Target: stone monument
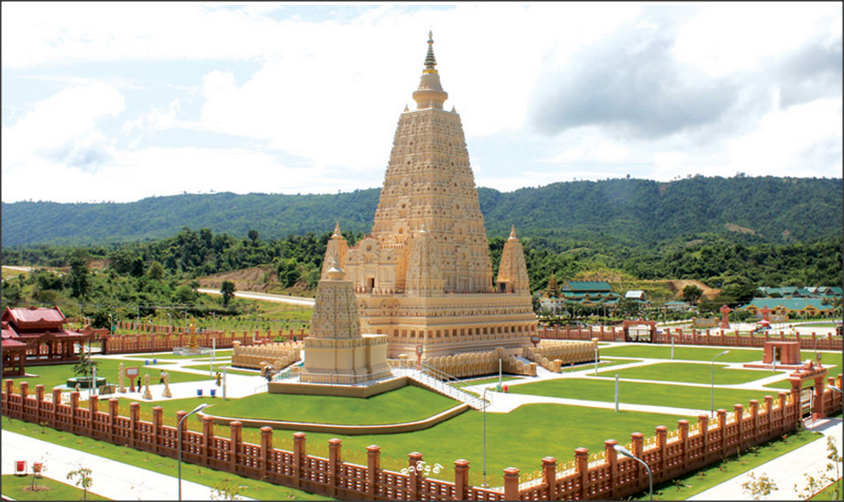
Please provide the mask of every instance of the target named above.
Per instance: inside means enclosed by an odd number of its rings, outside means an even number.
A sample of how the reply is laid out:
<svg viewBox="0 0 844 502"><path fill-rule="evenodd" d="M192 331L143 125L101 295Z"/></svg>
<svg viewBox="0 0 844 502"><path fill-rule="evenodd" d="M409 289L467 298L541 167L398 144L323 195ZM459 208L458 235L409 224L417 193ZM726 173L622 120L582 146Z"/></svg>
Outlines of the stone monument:
<svg viewBox="0 0 844 502"><path fill-rule="evenodd" d="M145 389L142 395L143 400L144 399L150 400L152 399L152 395L149 387L149 383L150 377L148 373L144 375L144 379Z"/></svg>
<svg viewBox="0 0 844 502"><path fill-rule="evenodd" d="M304 340L305 360L304 367L299 373L299 382L325 384L356 384L391 377L392 374L386 362L387 340L385 335L361 335L355 295L351 281L346 281L344 271L332 259L332 266L327 270L323 279L319 281L311 323L311 334Z"/></svg>
<svg viewBox="0 0 844 502"><path fill-rule="evenodd" d="M164 384L164 390L162 394L163 397L167 398L171 398L172 396L171 389L170 391L169 384L169 372L164 372L163 376Z"/></svg>
<svg viewBox="0 0 844 502"><path fill-rule="evenodd" d="M124 363L120 361L119 365L118 384L118 392L123 393L127 392L124 383Z"/></svg>
<svg viewBox="0 0 844 502"><path fill-rule="evenodd" d="M504 349L513 353L530 344L530 336L536 332L537 322L533 310L523 252L513 229L503 254L498 279L494 285L487 238L460 117L455 110L444 111L443 104L449 96L442 88L433 49L433 39L429 32L428 50L419 86L413 94L418 109L411 111L406 107L400 117L371 233L349 249L337 226L327 246L321 278L326 279L332 260L337 260L338 268L344 270L356 296L362 333L387 335L389 357L413 356L418 345L422 345L425 358L470 351Z"/></svg>

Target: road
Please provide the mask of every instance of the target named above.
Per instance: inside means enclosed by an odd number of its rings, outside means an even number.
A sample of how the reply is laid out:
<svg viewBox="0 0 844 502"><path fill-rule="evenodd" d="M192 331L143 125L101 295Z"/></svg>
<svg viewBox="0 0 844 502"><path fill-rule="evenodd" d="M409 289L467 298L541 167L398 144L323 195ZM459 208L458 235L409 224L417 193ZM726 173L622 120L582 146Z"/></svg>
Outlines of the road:
<svg viewBox="0 0 844 502"><path fill-rule="evenodd" d="M7 269L20 271L27 272L31 271L32 269L31 267L11 266L2 266L2 268L6 268Z"/></svg>
<svg viewBox="0 0 844 502"><path fill-rule="evenodd" d="M287 295L283 295L255 292L242 291L242 292L238 291L234 293L235 297L249 299L292 304L306 306L313 306L315 302L314 298L296 297ZM198 288L197 291L201 293L221 295L219 290L204 288Z"/></svg>

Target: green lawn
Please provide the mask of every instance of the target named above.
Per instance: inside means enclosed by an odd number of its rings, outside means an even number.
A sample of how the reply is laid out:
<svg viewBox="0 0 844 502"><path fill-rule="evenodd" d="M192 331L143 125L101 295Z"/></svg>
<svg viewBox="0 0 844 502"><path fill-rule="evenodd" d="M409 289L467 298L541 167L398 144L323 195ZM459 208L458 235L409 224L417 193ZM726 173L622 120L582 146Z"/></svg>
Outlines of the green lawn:
<svg viewBox="0 0 844 502"><path fill-rule="evenodd" d="M764 386L773 389L780 389L787 390L791 389L791 382L787 378ZM835 378L843 372L839 369L837 370L831 370L828 375ZM814 385L814 380L808 380L802 383L804 387L810 387Z"/></svg>
<svg viewBox="0 0 844 502"><path fill-rule="evenodd" d="M667 482L654 486L654 500L684 500L726 481L804 445L823 438L822 434L802 430L797 433L788 435L785 440L779 438L760 445L757 450L748 450L739 457L734 455L721 462L720 461ZM630 500L649 500L648 494L646 490L636 495L632 496ZM736 499L740 498L737 493Z"/></svg>
<svg viewBox="0 0 844 502"><path fill-rule="evenodd" d="M676 382L698 383L707 384L712 382L712 364L671 363L667 362L626 369L612 371L599 371L598 375L604 377L617 375L623 379L637 379ZM737 369L730 369L722 365L715 364L714 381L716 385L726 385L750 382L783 373L765 370Z"/></svg>
<svg viewBox="0 0 844 502"><path fill-rule="evenodd" d="M661 406L669 406L705 410L710 409L710 387L691 387L633 382L619 382L620 403L624 403ZM615 402L615 382L585 378L565 378L511 386L509 392L536 395L607 402ZM757 399L762 403L765 395L769 394L776 398L776 392L727 389L715 388L715 408L733 409L733 405L738 403L748 407L750 399Z"/></svg>
<svg viewBox="0 0 844 502"><path fill-rule="evenodd" d="M842 488L842 480L840 477L837 482L831 484L810 498L809 500L841 500Z"/></svg>
<svg viewBox="0 0 844 502"><path fill-rule="evenodd" d="M758 348L697 347L674 345L674 360L687 360L711 362L715 355L725 350L729 350L728 354L717 357L716 362L727 363L733 363L761 361L763 356L763 348ZM600 349L600 357L628 357L653 358L671 360L671 346L657 346L640 344L642 345L627 345ZM825 358L841 358L841 352L833 351L820 351ZM815 359L815 352L803 350L801 354L801 360Z"/></svg>
<svg viewBox="0 0 844 502"><path fill-rule="evenodd" d="M2 475L2 494L16 500L43 500L47 501L58 500L83 500L83 490L75 486L63 483L59 481L44 477L37 480L38 491L29 491L33 475L19 477L14 475ZM112 500L88 491L87 500ZM91 488L96 488L96 475L92 473L93 484Z"/></svg>
<svg viewBox="0 0 844 502"><path fill-rule="evenodd" d="M168 457L140 451L124 446L120 446L45 427L43 435L39 426L18 420L4 417L1 428L55 444L97 455L106 458L174 477L177 477L177 461ZM209 499L213 487L225 479L231 479L245 487L240 495L261 500L331 500L326 497L308 493L304 491L255 480L183 462L181 473L184 480L195 482L209 487ZM96 471L92 475L96 490ZM172 498L175 498L175 486ZM70 496L62 500L71 500Z"/></svg>
<svg viewBox="0 0 844 502"><path fill-rule="evenodd" d="M487 471L491 486L502 486L502 469L511 466L520 468L523 481L541 467L541 458L554 455L561 464L573 459L575 448L586 447L593 452L604 449L603 441L616 438L621 444L629 443L631 432L642 432L647 436L653 435L655 426L666 425L671 429L676 428L678 420L686 417L672 415L641 413L549 404L523 405L509 414L486 412ZM382 468L399 469L407 466L407 454L416 451L423 453L425 461L433 467L438 464L444 467L443 472L429 476L449 480L453 479L453 461L462 458L470 461L470 482L480 485L483 466L484 415L482 411L470 410L452 419L425 430L403 434L347 436L308 432L308 449L327 456L327 441L335 436L343 440L343 458L366 465L365 446L377 444L386 458Z"/></svg>
<svg viewBox="0 0 844 502"><path fill-rule="evenodd" d="M428 390L413 386L407 386L364 399L351 397L275 394L264 393L219 403L207 410L210 414L229 417L260 418L301 422L313 422L352 425L387 424L407 422L423 419L458 405L459 402Z"/></svg>
<svg viewBox="0 0 844 502"><path fill-rule="evenodd" d="M27 373L38 375L34 377L27 376L14 378L17 387L22 380L28 382L30 388L34 393L35 385L44 384L45 392L49 392L53 387L66 384L67 379L75 376L73 372L73 364L62 364L64 365L40 366L31 366L26 368ZM97 363L97 376L106 378L109 383L117 384L119 365L121 361L110 359L95 359ZM145 366L142 360L139 364L123 360L124 368L133 367L139 367L141 376L150 373L150 385L157 384L160 373L163 368L159 365L151 365ZM208 380L208 376L184 373L168 369L171 383ZM128 387L128 378L124 383Z"/></svg>

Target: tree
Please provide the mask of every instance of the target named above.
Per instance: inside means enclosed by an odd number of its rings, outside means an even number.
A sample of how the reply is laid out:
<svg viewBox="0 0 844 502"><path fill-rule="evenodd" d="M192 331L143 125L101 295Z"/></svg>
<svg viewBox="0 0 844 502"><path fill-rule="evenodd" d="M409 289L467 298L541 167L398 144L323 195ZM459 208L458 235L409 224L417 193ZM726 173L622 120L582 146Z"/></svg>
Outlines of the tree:
<svg viewBox="0 0 844 502"><path fill-rule="evenodd" d="M752 471L748 476L751 479L741 485L743 490L751 496L753 500L758 500L763 497L778 489L774 481L765 474L763 473L757 478Z"/></svg>
<svg viewBox="0 0 844 502"><path fill-rule="evenodd" d="M234 298L235 288L235 284L230 281L223 281L221 285L220 291L222 295L223 303L224 307L228 307L229 302Z"/></svg>
<svg viewBox="0 0 844 502"><path fill-rule="evenodd" d="M80 354L79 361L74 365L73 370L74 374L78 376L87 376L92 373L93 369L98 366L98 362L93 361L89 353L84 349Z"/></svg>
<svg viewBox="0 0 844 502"><path fill-rule="evenodd" d="M258 231L254 230L255 229L250 229L247 234L249 239L251 240L253 245L255 245L258 239L259 235Z"/></svg>
<svg viewBox="0 0 844 502"><path fill-rule="evenodd" d="M211 497L212 500L239 500L241 491L243 487L235 480L225 478L212 488Z"/></svg>
<svg viewBox="0 0 844 502"><path fill-rule="evenodd" d="M92 472L91 469L80 466L77 470L69 472L66 479L71 480L77 477L79 478L75 483L77 487L81 487L83 490L83 500L87 500L87 493L93 482L91 476Z"/></svg>
<svg viewBox="0 0 844 502"><path fill-rule="evenodd" d="M684 299L692 304L696 304L698 300L703 296L703 292L698 286L693 284L690 284L685 286L682 293Z"/></svg>
<svg viewBox="0 0 844 502"><path fill-rule="evenodd" d="M71 269L68 278L72 292L72 296L81 299L87 297L89 286L89 271L85 259L77 255L71 262L70 267Z"/></svg>
<svg viewBox="0 0 844 502"><path fill-rule="evenodd" d="M153 261L150 265L147 271L147 275L149 279L156 280L161 280L163 277L165 272L163 266L157 261Z"/></svg>

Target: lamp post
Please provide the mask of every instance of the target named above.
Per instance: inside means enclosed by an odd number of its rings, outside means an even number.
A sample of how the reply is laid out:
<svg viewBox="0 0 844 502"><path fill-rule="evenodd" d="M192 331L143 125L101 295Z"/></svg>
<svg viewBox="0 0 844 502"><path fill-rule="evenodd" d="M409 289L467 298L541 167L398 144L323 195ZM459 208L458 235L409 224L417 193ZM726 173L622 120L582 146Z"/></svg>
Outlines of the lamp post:
<svg viewBox="0 0 844 502"><path fill-rule="evenodd" d="M646 463L634 455L627 449L620 445L617 444L613 446L615 450L625 456L635 460L642 464L646 469L648 473L649 477L649 498L652 502L653 498L653 493L652 474L650 469Z"/></svg>
<svg viewBox="0 0 844 502"><path fill-rule="evenodd" d="M711 369L711 417L715 416L714 415L714 362L716 358L722 355L729 353L728 349L717 354L712 358Z"/></svg>
<svg viewBox="0 0 844 502"><path fill-rule="evenodd" d="M484 405L483 406L483 483L481 487L488 488L486 473L486 410L487 406L486 393L489 388L485 388L483 394Z"/></svg>
<svg viewBox="0 0 844 502"><path fill-rule="evenodd" d="M182 448L182 424L185 419L189 416L203 409L209 405L206 403L202 403L193 410L184 416L179 420L177 429L178 435L178 500L182 501L181 478L181 470Z"/></svg>

